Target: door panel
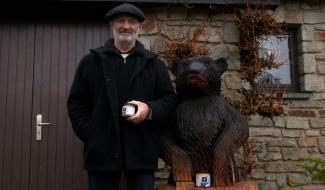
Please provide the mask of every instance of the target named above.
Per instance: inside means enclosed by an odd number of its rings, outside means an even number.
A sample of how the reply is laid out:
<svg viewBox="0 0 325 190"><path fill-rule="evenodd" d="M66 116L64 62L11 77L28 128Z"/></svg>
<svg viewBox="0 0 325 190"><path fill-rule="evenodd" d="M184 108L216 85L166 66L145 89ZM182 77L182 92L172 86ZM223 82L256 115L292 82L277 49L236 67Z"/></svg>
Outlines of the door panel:
<svg viewBox="0 0 325 190"><path fill-rule="evenodd" d="M0 189L17 189L21 190L28 189L29 179L30 137L31 122L32 96L33 70L34 42L34 24L30 23L1 23L0 26L0 123Z"/></svg>
<svg viewBox="0 0 325 190"><path fill-rule="evenodd" d="M79 23L80 24L68 23L56 23L52 24L40 23L36 25L34 75L33 117L33 123L38 113L43 114L43 122L48 122L52 125L42 127L42 141L35 141L36 128L32 127L31 152L30 189L37 190L51 189L55 190L74 189L86 189L87 185L86 176L83 167L82 144L74 135L67 115L66 106L67 97L71 83L73 79L76 67L81 58L92 48L96 47L104 42L108 35L108 30L105 24Z"/></svg>
<svg viewBox="0 0 325 190"><path fill-rule="evenodd" d="M0 23L0 189L9 190L82 190L87 188L87 181L83 166L82 144L73 133L67 113L66 104L70 86L73 79L76 67L81 58L92 48L97 47L104 43L108 37L108 29L105 23L68 22L34 23L21 23L9 21ZM42 137L41 141L36 141L36 117L39 113L43 115L43 122L48 122L52 125L42 127Z"/></svg>

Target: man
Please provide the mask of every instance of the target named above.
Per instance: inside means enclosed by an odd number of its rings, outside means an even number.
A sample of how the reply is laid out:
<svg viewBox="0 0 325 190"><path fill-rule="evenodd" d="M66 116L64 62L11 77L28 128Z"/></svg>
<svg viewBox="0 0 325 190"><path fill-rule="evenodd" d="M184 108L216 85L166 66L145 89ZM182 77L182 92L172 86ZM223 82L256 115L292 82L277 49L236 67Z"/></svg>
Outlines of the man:
<svg viewBox="0 0 325 190"><path fill-rule="evenodd" d="M159 152L161 129L165 123L175 111L176 105L175 96L168 72L164 64L156 55L145 49L141 43L136 40L144 19L143 11L133 5L125 3L114 8L105 16L108 20L114 39L108 40L104 46L93 50L82 59L78 66L68 99L68 108L69 114L75 134L84 142L84 167L88 172L89 186L91 190L107 190L118 189L119 180L123 172L126 179L128 189L143 190L152 190L154 186L154 170L157 166ZM127 103L134 105L137 111L134 115L126 118L121 116L121 108Z"/></svg>

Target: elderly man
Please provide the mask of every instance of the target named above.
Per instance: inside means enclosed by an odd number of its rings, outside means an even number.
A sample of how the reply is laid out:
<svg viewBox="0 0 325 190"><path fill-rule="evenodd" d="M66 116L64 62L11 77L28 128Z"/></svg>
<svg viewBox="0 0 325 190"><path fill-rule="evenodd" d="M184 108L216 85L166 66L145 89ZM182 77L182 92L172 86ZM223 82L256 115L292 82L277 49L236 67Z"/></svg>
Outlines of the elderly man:
<svg viewBox="0 0 325 190"><path fill-rule="evenodd" d="M122 174L126 177L128 190L152 190L154 186L154 170L157 166L159 151L161 129L165 123L175 111L176 105L175 96L168 72L163 62L153 53L145 49L143 45L137 40L138 35L144 20L144 14L140 9L133 5L125 3L114 8L107 13L106 18L113 33L114 39L108 40L103 47L91 50L91 52L83 57L78 66L68 99L68 110L74 132L84 142L84 167L88 172L89 186L90 190L107 190L118 189L119 180ZM136 113L121 114L122 107L126 104L134 108Z"/></svg>

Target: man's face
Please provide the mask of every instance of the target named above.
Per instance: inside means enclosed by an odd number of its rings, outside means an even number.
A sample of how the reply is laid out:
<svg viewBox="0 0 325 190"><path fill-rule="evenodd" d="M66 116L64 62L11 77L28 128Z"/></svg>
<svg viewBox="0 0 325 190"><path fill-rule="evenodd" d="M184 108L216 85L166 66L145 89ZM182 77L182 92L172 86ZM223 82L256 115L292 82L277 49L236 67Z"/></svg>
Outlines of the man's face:
<svg viewBox="0 0 325 190"><path fill-rule="evenodd" d="M142 25L135 17L128 15L118 15L110 22L110 26L113 31L113 34L115 41L120 42L124 42L133 43L137 39L140 29L141 31Z"/></svg>

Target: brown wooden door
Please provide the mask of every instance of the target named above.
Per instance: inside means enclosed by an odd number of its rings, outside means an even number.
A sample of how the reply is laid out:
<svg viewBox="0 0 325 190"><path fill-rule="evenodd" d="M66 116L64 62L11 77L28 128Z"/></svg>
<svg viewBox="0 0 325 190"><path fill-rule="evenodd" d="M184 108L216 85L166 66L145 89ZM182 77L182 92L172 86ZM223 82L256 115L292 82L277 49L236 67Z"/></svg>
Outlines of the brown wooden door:
<svg viewBox="0 0 325 190"><path fill-rule="evenodd" d="M25 190L29 189L29 169L30 151L32 107L33 72L34 50L34 43L35 25L32 23L26 23L2 22L0 25L0 190Z"/></svg>
<svg viewBox="0 0 325 190"><path fill-rule="evenodd" d="M74 136L67 113L66 104L68 92L78 63L82 56L87 53L89 49L101 45L108 37L108 30L106 25L101 23L89 23L55 22L57 23L15 24L1 25L0 74L1 85L0 90L0 171L0 189L7 189L18 190L22 189L39 190L82 190L87 188L87 180L83 168L82 143ZM42 127L41 140L36 140L36 114L42 114L44 121L52 124Z"/></svg>

